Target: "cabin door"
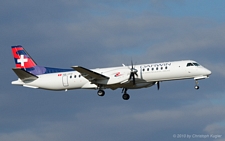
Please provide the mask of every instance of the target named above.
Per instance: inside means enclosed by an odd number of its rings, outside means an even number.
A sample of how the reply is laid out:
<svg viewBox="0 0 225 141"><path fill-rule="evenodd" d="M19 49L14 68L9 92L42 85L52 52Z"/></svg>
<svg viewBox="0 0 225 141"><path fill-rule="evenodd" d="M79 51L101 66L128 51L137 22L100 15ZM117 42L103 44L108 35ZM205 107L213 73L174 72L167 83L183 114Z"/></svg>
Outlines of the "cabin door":
<svg viewBox="0 0 225 141"><path fill-rule="evenodd" d="M62 79L63 86L65 87L69 86L68 79L68 75L67 74L63 74Z"/></svg>

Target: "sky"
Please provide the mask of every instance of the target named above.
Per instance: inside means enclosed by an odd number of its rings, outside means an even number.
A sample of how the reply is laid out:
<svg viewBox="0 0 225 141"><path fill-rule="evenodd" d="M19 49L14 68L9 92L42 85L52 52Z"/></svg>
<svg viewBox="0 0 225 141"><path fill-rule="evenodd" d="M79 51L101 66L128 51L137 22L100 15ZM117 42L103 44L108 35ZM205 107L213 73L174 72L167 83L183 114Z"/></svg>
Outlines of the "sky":
<svg viewBox="0 0 225 141"><path fill-rule="evenodd" d="M131 0L110 0L106 1L102 0L47 0L14 0L6 1L2 0L0 11L0 43L3 50L0 56L0 86L0 141L7 141L23 140L28 141L69 141L74 140L85 141L89 140L108 141L124 141L149 140L160 141L164 140L171 141L177 140L214 141L225 141L225 98L224 93L225 65L224 60L225 46L225 1L221 0L141 0L137 1ZM11 85L11 81L18 79L11 69L15 66L11 51L12 45L22 45L39 65L53 67L69 68L76 65L82 66L90 69L94 68L120 66L124 64L129 65L132 59L134 64L138 64L191 59L196 61L213 72L210 78L199 81L200 90L194 90L195 80L186 80L162 82L159 92L156 86L148 88L133 90L127 90L131 97L127 102L122 99L121 89L113 90L107 89L105 97L99 97L96 90L75 90L59 92L27 88ZM219 135L218 139L214 136L206 137L210 135ZM204 135L206 138L196 136L194 135Z"/></svg>

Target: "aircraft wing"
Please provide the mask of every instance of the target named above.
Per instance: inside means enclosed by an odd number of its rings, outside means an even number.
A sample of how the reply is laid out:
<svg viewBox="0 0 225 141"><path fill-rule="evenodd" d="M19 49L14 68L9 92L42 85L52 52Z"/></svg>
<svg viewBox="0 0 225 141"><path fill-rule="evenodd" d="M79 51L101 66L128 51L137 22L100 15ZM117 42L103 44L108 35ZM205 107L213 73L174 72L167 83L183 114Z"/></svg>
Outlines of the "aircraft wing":
<svg viewBox="0 0 225 141"><path fill-rule="evenodd" d="M93 83L98 84L97 81L102 80L107 80L110 78L106 76L101 74L88 69L80 66L73 66L72 68L77 71L81 73L81 75Z"/></svg>

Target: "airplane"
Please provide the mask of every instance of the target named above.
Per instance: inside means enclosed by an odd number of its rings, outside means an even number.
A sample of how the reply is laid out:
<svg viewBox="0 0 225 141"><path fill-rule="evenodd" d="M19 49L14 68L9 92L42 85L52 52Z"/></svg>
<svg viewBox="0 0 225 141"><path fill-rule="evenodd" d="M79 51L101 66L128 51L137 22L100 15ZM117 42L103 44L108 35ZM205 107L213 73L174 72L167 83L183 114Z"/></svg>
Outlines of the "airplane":
<svg viewBox="0 0 225 141"><path fill-rule="evenodd" d="M175 61L158 63L144 64L136 65L134 66L131 60L131 65L127 66L124 64L118 67L100 68L92 69L88 69L84 67L80 66L73 66L69 69L56 68L40 66L35 62L27 52L21 45L11 47L13 56L15 61L16 67L12 69L18 77L18 80L12 82L13 85L19 85L30 88L43 89L48 90L61 91L65 91L75 89L96 89L99 96L104 96L105 94L104 89L110 89L114 90L120 88L121 88L123 93L122 98L127 101L130 97L130 96L127 92L128 89L137 89L150 87L156 84L159 91L160 87L160 82L165 81L179 80L186 79L194 79L195 83L195 89L199 89L198 80L209 78L209 75L211 75L211 71L202 66L198 63L196 61L190 60Z"/></svg>

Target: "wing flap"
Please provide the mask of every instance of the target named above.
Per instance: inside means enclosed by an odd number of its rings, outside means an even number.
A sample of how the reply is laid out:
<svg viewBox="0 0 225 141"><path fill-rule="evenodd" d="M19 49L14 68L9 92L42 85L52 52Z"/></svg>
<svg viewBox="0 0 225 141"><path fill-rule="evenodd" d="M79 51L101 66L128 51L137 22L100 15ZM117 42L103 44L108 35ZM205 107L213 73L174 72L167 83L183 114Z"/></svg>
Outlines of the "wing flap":
<svg viewBox="0 0 225 141"><path fill-rule="evenodd" d="M13 68L12 70L14 71L19 78L23 81L31 80L35 80L39 77L37 76L32 74L22 69L18 68Z"/></svg>
<svg viewBox="0 0 225 141"><path fill-rule="evenodd" d="M96 81L100 80L107 80L110 78L106 76L101 74L85 68L80 66L73 66L72 68L77 71L81 73L81 75L90 81L93 82L95 81L95 83L97 83Z"/></svg>

